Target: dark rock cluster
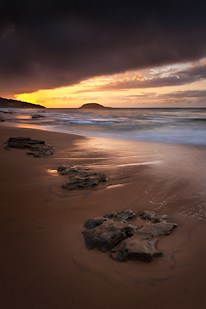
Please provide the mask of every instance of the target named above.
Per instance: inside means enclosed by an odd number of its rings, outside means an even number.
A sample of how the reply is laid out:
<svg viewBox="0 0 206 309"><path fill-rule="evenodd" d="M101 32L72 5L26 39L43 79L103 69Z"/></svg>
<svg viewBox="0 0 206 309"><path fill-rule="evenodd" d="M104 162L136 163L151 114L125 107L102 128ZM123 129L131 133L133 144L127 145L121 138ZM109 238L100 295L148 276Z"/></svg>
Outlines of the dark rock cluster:
<svg viewBox="0 0 206 309"><path fill-rule="evenodd" d="M68 175L70 180L61 187L69 191L70 190L86 188L95 187L98 183L107 181L108 180L106 175L104 174L94 172L94 170L88 168L84 168L81 166L77 165L73 165L67 166L63 165L58 167L57 171L62 175Z"/></svg>
<svg viewBox="0 0 206 309"><path fill-rule="evenodd" d="M33 155L33 157L40 157L49 156L53 154L54 152L53 147L45 143L45 141L40 140L36 140L26 137L21 137L13 138L15 137L10 137L7 141L7 146L4 148L7 150L12 148L25 149L30 150L28 153L27 151L27 155Z"/></svg>
<svg viewBox="0 0 206 309"><path fill-rule="evenodd" d="M111 257L116 261L122 262L131 259L139 260L149 262L156 257L162 256L163 252L157 250L155 246L159 237L163 235L167 235L171 233L172 229L177 226L176 224L167 222L166 215L157 217L154 212L145 211L137 215L131 210L125 210L119 213L114 211L105 215L106 216L90 218L84 225L85 229L83 232L87 249L91 249L95 247L104 252L111 250L110 253ZM127 219L137 218L135 225L128 223Z"/></svg>

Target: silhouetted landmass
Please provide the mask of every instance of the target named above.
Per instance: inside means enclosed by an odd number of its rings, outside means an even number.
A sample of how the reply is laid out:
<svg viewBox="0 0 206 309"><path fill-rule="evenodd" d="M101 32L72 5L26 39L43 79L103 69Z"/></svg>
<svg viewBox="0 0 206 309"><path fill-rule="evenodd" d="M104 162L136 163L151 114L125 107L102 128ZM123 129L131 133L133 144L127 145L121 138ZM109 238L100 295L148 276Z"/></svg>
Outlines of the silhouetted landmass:
<svg viewBox="0 0 206 309"><path fill-rule="evenodd" d="M96 103L85 103L87 104L83 104L80 108L89 108L87 109L91 108L89 109L93 108L91 109L96 108L111 108L109 107L104 107L103 105Z"/></svg>
<svg viewBox="0 0 206 309"><path fill-rule="evenodd" d="M9 99L3 98L0 97L0 108L46 108L43 106L38 104L34 104L20 101L16 100Z"/></svg>

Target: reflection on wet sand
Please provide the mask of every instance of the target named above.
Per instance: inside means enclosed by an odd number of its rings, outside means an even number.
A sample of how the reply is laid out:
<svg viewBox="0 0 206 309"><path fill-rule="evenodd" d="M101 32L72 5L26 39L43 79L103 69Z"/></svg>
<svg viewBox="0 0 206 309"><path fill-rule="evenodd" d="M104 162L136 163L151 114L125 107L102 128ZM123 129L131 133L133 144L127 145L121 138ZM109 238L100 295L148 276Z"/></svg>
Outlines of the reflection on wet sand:
<svg viewBox="0 0 206 309"><path fill-rule="evenodd" d="M1 269L1 278L4 290L0 299L0 308L42 308L46 309L57 308L65 309L70 308L118 308L145 309L154 308L165 309L194 308L201 309L206 307L205 282L205 266L203 262L206 254L205 237L206 230L205 205L205 147L183 147L165 144L122 141L113 139L87 138L66 134L19 128L10 128L2 126L0 135L1 149L1 163L0 167L1 181L0 191L1 195L1 222L0 235L1 253L0 257ZM163 256L148 264L132 260L125 263L116 263L111 257L96 250L87 250L84 245L83 226L87 219L97 216L101 216L114 210L120 212L125 209L131 209L136 213L146 210L154 211L157 215L168 214L168 221L177 223L177 228L169 235L158 240L157 249L164 252ZM67 176L54 177L58 166L64 164L66 159L66 165L75 164L84 165L106 174L109 181L93 188L78 190L74 192L67 191L61 188ZM22 136L45 140L54 147L55 152L52 156L41 158L26 157L24 151L18 150L8 151L4 150L5 142L11 136ZM143 164L158 161L158 164Z"/></svg>

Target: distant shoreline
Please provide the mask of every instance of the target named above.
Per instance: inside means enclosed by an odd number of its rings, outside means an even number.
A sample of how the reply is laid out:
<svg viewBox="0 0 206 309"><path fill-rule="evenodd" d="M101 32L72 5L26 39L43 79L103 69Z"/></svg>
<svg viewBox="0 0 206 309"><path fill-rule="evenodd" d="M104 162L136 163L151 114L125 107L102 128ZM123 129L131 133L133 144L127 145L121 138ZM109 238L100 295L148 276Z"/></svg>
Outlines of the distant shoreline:
<svg viewBox="0 0 206 309"><path fill-rule="evenodd" d="M24 109L29 108L47 108L42 105L30 103L16 100L10 99L8 99L0 97L0 108L26 108Z"/></svg>
<svg viewBox="0 0 206 309"><path fill-rule="evenodd" d="M176 110L187 109L206 109L206 107L103 107L103 109L110 109L115 110L119 109L120 110L124 110L128 109L135 110L140 109L138 110L145 109L158 110L163 109L167 110L172 109ZM85 108L77 107L47 107L48 111L50 109L68 109L74 110L72 109L83 109ZM89 109L88 106L87 109Z"/></svg>

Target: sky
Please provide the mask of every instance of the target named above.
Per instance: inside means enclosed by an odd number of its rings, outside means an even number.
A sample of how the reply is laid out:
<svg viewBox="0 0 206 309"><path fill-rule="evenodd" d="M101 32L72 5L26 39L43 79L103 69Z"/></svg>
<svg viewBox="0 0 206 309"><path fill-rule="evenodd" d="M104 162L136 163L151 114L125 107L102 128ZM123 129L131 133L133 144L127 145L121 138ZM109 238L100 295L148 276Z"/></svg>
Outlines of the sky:
<svg viewBox="0 0 206 309"><path fill-rule="evenodd" d="M110 107L206 107L206 2L197 0L150 1L116 0L105 1L83 0L68 1L62 0L0 0L0 96L43 105L47 107L75 108L87 103L97 103Z"/></svg>

